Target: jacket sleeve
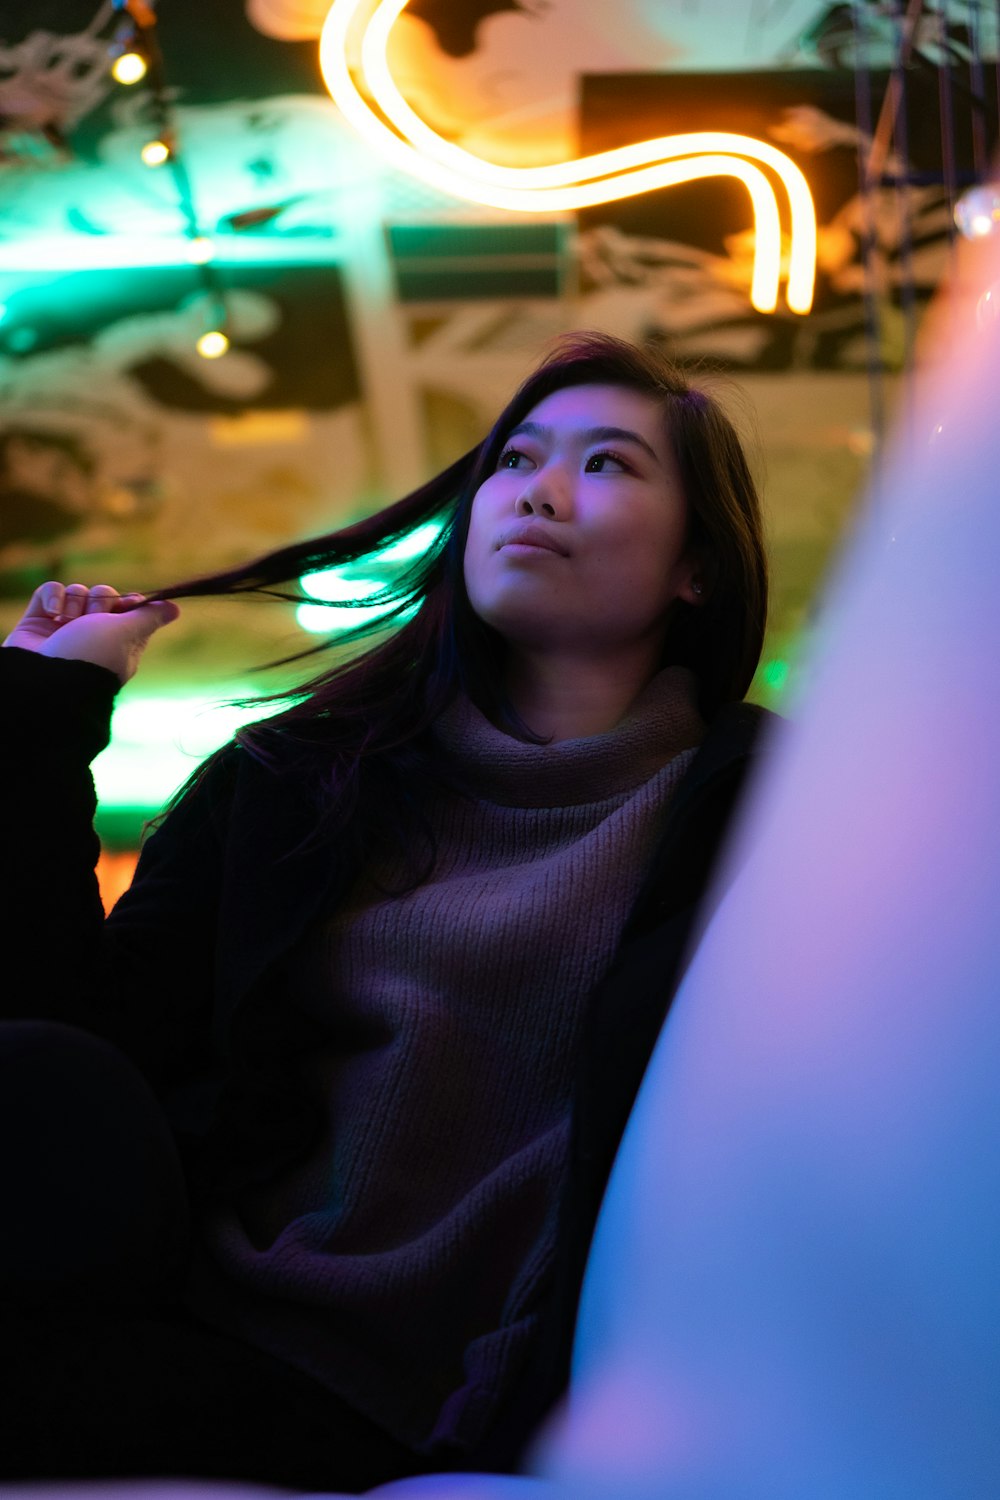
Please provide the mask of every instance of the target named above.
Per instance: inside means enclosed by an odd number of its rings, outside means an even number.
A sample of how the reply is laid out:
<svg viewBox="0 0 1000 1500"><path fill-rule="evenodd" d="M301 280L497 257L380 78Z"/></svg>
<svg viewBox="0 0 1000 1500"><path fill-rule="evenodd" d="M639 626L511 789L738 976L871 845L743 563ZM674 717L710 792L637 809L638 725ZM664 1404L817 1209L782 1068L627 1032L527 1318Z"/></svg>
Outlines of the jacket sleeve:
<svg viewBox="0 0 1000 1500"><path fill-rule="evenodd" d="M100 845L92 824L97 802L89 763L107 745L117 681L113 674L90 663L53 659L13 647L0 650L0 688L8 713L8 729L0 748L0 797L4 844L2 922L5 975L0 1011L5 1019L47 1019L81 1026L119 1045L154 1079L177 1077L210 1049L210 1018L224 832L233 758L216 760L202 783L145 843L132 886L105 921L95 871Z"/></svg>

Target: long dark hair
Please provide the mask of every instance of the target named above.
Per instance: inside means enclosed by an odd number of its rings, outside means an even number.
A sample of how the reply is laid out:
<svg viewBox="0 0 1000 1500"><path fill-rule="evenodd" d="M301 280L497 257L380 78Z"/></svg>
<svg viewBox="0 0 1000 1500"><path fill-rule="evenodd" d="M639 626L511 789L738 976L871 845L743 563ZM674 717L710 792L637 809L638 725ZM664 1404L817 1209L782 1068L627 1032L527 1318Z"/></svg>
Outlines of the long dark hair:
<svg viewBox="0 0 1000 1500"><path fill-rule="evenodd" d="M290 691L255 701L287 703L279 712L239 731L236 738L255 758L279 771L307 777L328 821L343 829L357 811L377 823L386 818L393 829L413 802L414 772L428 772L431 762L422 749L428 728L459 692L466 694L493 723L524 739L534 738L513 708L504 685L502 638L473 613L464 587L463 558L473 497L495 467L508 433L544 398L565 386L611 384L642 393L660 402L688 504L688 545L697 550L706 599L698 607L676 602L668 624L662 663L688 666L697 677L701 710L709 720L721 704L745 696L761 652L767 607L767 568L758 495L739 437L715 398L691 385L655 348L637 346L602 333L565 335L522 383L481 443L419 489L387 508L347 528L267 554L243 566L159 590L149 597L165 599L248 592L303 597L279 586L310 572L339 567L372 556L432 519L443 523L435 544L372 600L388 606L377 622L338 636L331 645L354 639L363 648Z"/></svg>

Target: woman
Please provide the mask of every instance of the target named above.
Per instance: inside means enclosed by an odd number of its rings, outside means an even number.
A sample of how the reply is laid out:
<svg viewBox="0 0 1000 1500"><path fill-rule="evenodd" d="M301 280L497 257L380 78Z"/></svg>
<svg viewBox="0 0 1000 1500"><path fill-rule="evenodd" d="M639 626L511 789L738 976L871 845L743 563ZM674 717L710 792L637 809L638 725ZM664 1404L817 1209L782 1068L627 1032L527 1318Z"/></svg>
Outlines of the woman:
<svg viewBox="0 0 1000 1500"><path fill-rule="evenodd" d="M598 334L567 338L522 385L482 444L421 490L359 526L142 601L105 587L43 585L0 657L19 710L6 779L24 858L7 919L47 980L12 1004L2 1046L9 1130L31 1143L4 1281L20 1299L6 1317L21 1373L1 1449L10 1473L199 1473L357 1491L397 1475L452 1466L510 1468L565 1384L576 1300L599 1198L643 1068L674 989L698 902L762 719L741 701L759 657L767 599L758 499L735 431L718 408L651 353ZM104 925L90 871L96 852L88 762L105 742L113 695L181 595L257 590L373 552L433 516L445 522L439 543L395 591L395 631L298 691L285 711L243 732L199 771L145 846L133 885ZM23 1312L32 1290L49 1312ZM64 955L54 978L38 960Z"/></svg>

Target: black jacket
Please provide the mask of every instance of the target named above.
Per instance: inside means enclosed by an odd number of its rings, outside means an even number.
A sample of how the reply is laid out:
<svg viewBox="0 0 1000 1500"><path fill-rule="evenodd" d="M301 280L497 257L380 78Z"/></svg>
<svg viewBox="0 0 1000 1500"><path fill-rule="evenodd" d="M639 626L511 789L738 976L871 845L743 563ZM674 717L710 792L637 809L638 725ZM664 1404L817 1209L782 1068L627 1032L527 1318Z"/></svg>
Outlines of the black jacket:
<svg viewBox="0 0 1000 1500"><path fill-rule="evenodd" d="M105 922L93 872L99 847L91 824L96 803L88 764L106 743L117 680L102 668L11 648L0 650L0 687L14 725L3 738L4 921L5 1017L62 1020L95 1031L122 1047L154 1083L174 1127L196 1193L216 1194L268 1173L306 1148L310 1135L295 1082L294 1060L308 1040L291 1035L270 999L268 976L306 927L331 907L353 876L328 844L288 857L314 826L315 808L305 794L234 746L215 761L200 785L145 842L133 885ZM566 1382L577 1303L594 1223L621 1133L686 960L697 913L722 839L770 714L738 703L719 713L671 802L666 825L610 970L589 998L575 1089L571 1170L562 1203L555 1275L548 1287L533 1363L476 1461L483 1467L510 1468Z"/></svg>

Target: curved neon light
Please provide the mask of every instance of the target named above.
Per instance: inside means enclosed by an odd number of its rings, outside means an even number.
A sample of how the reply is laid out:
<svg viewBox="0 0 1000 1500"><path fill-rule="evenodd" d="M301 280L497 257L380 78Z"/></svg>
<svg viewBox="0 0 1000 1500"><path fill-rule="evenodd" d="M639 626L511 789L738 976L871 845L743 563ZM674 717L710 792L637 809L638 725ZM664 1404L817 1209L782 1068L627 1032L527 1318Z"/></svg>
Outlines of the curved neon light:
<svg viewBox="0 0 1000 1500"><path fill-rule="evenodd" d="M751 302L759 311L774 311L781 266L781 237L776 195L768 179L747 157L764 164L780 177L788 195L791 223L786 299L791 310L804 314L811 307L815 269L816 225L811 195L803 174L781 151L749 137L727 132L702 132L659 138L549 166L514 168L487 162L441 138L412 111L396 87L386 60L387 37L408 0L382 0L369 20L362 40L362 67L367 88L395 129L385 125L356 87L346 61L347 34L363 0L333 0L320 40L320 65L329 92L351 124L394 165L440 189L472 201L519 212L567 211L709 176L727 174L745 183L754 211L755 243Z"/></svg>

